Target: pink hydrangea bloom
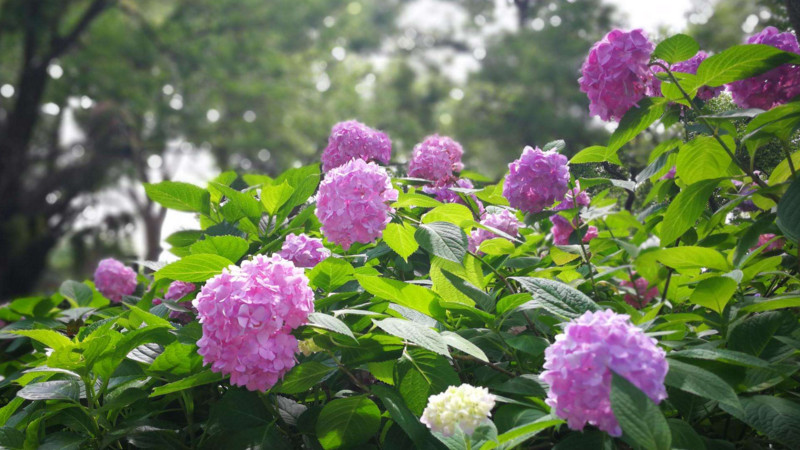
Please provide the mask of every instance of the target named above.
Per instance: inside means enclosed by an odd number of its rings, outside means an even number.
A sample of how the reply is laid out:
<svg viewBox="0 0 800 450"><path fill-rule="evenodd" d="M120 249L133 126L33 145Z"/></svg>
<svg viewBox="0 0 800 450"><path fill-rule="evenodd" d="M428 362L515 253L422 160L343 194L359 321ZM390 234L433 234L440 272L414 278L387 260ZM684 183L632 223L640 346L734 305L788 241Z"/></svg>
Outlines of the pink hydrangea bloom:
<svg viewBox="0 0 800 450"><path fill-rule="evenodd" d="M391 179L383 168L373 163L367 163L358 158L328 172L319 187L316 214L322 224L321 230L329 241L341 245L346 251L354 242L369 243L379 238L390 220L389 213L394 211L388 203L398 200L398 191L392 187Z"/></svg>
<svg viewBox="0 0 800 450"><path fill-rule="evenodd" d="M173 301L178 301L194 291L196 287L193 283L180 281L173 281L170 285L165 295L165 299Z"/></svg>
<svg viewBox="0 0 800 450"><path fill-rule="evenodd" d="M553 235L554 244L559 245L569 245L569 239L575 229L580 224L580 219L576 217L573 222L576 226L574 227L570 224L569 220L559 215L554 215L549 218L554 226L550 229ZM598 229L594 226L589 226L586 231L582 240L583 243L587 243L598 236Z"/></svg>
<svg viewBox="0 0 800 450"><path fill-rule="evenodd" d="M137 285L136 274L133 270L122 263L112 258L108 258L100 261L96 269L94 276L95 285L98 291L113 302L117 303L121 302L123 296L133 294Z"/></svg>
<svg viewBox="0 0 800 450"><path fill-rule="evenodd" d="M503 210L496 213L485 214L481 220L480 224L497 229L513 237L517 237L519 228L522 224L513 212L508 210ZM469 251L476 252L481 243L486 240L501 236L491 231L477 227L471 234L469 238Z"/></svg>
<svg viewBox="0 0 800 450"><path fill-rule="evenodd" d="M312 238L302 233L298 235L291 233L286 236L281 250L279 253L283 258L293 262L298 267L309 268L313 267L331 255L330 251L324 247L321 239Z"/></svg>
<svg viewBox="0 0 800 450"><path fill-rule="evenodd" d="M761 234L758 239L757 245L753 247L749 250L754 250L766 244L771 240L777 236L774 234L768 233L766 234ZM766 252L776 250L780 250L784 247L785 243L785 239L780 238L771 243L765 247L763 251Z"/></svg>
<svg viewBox="0 0 800 450"><path fill-rule="evenodd" d="M203 356L205 364L210 364L213 371L230 375L232 384L246 387L250 390L266 391L296 364L294 355L298 348L297 340L290 334L291 330L305 323L309 314L314 311L313 294L303 270L277 255L270 256L256 255L252 261L245 261L239 266L230 266L207 282L193 302L197 310L203 334L197 343L199 354Z"/></svg>
<svg viewBox="0 0 800 450"><path fill-rule="evenodd" d="M743 80L732 82L727 86L735 103L742 108L758 108L766 110L787 102L800 94L800 65L785 64L765 73ZM746 40L748 44L760 44L769 45L785 51L800 54L800 46L796 37L790 32L782 32L771 26Z"/></svg>
<svg viewBox="0 0 800 450"><path fill-rule="evenodd" d="M590 114L605 120L618 120L644 97L652 75L647 66L655 46L640 28L629 32L616 29L607 34L603 39L594 44L582 66L582 76L579 80L581 91L586 92L590 102Z"/></svg>
<svg viewBox="0 0 800 450"><path fill-rule="evenodd" d="M649 282L645 278L639 277L632 282L625 280L620 283L620 286L632 288L638 293L636 294L631 294L629 293L624 296L624 301L630 305L637 309L641 309L660 294L657 286L649 287Z"/></svg>
<svg viewBox="0 0 800 450"><path fill-rule="evenodd" d="M658 179L664 181L665 180L674 179L676 174L676 166L672 166L668 172Z"/></svg>
<svg viewBox="0 0 800 450"><path fill-rule="evenodd" d="M323 171L327 171L342 165L355 158L359 158L368 161L378 161L384 163L388 163L391 157L391 141L385 133L371 128L355 120L337 123L333 126L327 146L324 150L322 155Z"/></svg>
<svg viewBox="0 0 800 450"><path fill-rule="evenodd" d="M509 164L509 174L506 178L503 188L503 195L509 202L511 206L524 212L533 213L541 211L555 202L563 200L568 190L569 176L568 160L565 156L553 151L544 152L538 148L533 149L529 146L524 149L520 158Z"/></svg>
<svg viewBox="0 0 800 450"><path fill-rule="evenodd" d="M554 209L558 211L571 209L576 208L589 207L591 200L587 192L580 189L580 185L578 181L576 181L576 187L568 191L563 201L558 204Z"/></svg>
<svg viewBox="0 0 800 450"><path fill-rule="evenodd" d="M612 371L627 379L655 402L659 403L667 397L664 380L669 368L664 351L657 346L657 342L631 323L628 316L607 310L596 312L587 312L567 324L563 333L556 336L555 341L545 352L544 372L539 377L550 385L546 403L552 407L556 415L567 420L569 428L582 431L587 422L614 436L620 436L622 431L611 409L610 398Z"/></svg>
<svg viewBox="0 0 800 450"><path fill-rule="evenodd" d="M433 195L439 201L443 203L454 203L465 204L465 203L461 196L456 192L450 189L454 187L468 189L473 189L474 187L470 180L461 178L454 182L450 181L446 183L438 183L434 185L427 186L427 185L422 188L423 192ZM484 211L484 206L474 193L469 195L475 203L478 209L479 215L483 215Z"/></svg>
<svg viewBox="0 0 800 450"><path fill-rule="evenodd" d="M436 183L443 183L449 181L453 176L453 172L460 172L463 168L462 160L463 150L460 144L449 137L436 135L431 135L414 147L408 171L408 176L427 179Z"/></svg>
<svg viewBox="0 0 800 450"><path fill-rule="evenodd" d="M688 60L677 63L670 67L670 71L691 74L696 74L699 66L709 55L703 51L699 51L697 54ZM647 95L653 97L659 97L663 96L661 90L661 81L654 75L665 70L659 66L652 66L651 70L654 76L651 78L647 88ZM719 95L724 89L724 87L712 87L704 85L699 88L697 94L697 98L706 101ZM661 61L662 64L667 65L665 62Z"/></svg>

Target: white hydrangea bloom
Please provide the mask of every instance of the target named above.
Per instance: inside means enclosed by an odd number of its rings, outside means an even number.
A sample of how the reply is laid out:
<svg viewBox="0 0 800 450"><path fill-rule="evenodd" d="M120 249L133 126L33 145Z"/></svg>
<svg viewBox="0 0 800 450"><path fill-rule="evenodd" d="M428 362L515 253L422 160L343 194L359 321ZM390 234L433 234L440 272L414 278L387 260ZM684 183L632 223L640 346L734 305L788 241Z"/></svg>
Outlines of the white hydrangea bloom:
<svg viewBox="0 0 800 450"><path fill-rule="evenodd" d="M466 435L471 435L477 427L487 421L495 404L495 396L489 393L488 388L481 388L465 384L457 387L451 385L445 392L431 396L421 418L421 422L433 431L439 432L446 436L452 436L458 426Z"/></svg>

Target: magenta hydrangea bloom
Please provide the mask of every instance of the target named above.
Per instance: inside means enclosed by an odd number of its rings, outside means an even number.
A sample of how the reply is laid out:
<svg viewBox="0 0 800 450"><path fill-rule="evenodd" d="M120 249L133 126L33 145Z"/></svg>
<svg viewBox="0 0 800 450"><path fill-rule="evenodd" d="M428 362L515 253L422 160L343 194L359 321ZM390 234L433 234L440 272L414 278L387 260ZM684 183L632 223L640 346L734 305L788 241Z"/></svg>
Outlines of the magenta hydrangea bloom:
<svg viewBox="0 0 800 450"><path fill-rule="evenodd" d="M664 350L657 346L657 342L631 323L628 316L607 310L596 312L589 311L568 323L563 333L556 336L555 343L545 350L545 370L539 377L550 386L546 403L552 407L556 415L567 420L569 428L581 431L588 422L613 436L621 436L622 431L611 409L610 396L612 371L627 379L655 402L659 403L667 397L664 380L669 368Z"/></svg>
<svg viewBox="0 0 800 450"><path fill-rule="evenodd" d="M95 285L98 291L113 302L117 303L121 302L123 296L133 294L137 285L137 275L133 270L122 263L112 258L108 258L100 261L96 269L94 276Z"/></svg>
<svg viewBox="0 0 800 450"><path fill-rule="evenodd" d="M422 188L423 192L433 195L435 199L443 203L454 203L465 204L465 203L461 196L456 192L450 189L454 187L468 189L473 189L474 186L470 180L461 178L454 182L450 181L446 183L440 183L428 186L427 185ZM479 215L483 215L484 211L483 203L479 200L474 193L468 196L474 201L478 209Z"/></svg>
<svg viewBox="0 0 800 450"><path fill-rule="evenodd" d="M638 276L633 282L626 280L621 282L620 285L624 287L628 287L634 289L637 294L631 294L629 293L624 296L624 301L630 305L637 309L641 309L660 294L657 286L650 287L647 279Z"/></svg>
<svg viewBox="0 0 800 450"><path fill-rule="evenodd" d="M768 110L776 106L786 103L800 94L800 65L785 64L765 73L743 80L732 82L727 86L735 103L742 108L757 108ZM747 44L760 44L769 45L788 52L800 54L800 46L796 37L790 32L781 32L776 28L770 26L747 40Z"/></svg>
<svg viewBox="0 0 800 450"><path fill-rule="evenodd" d="M495 213L485 214L479 224L497 229L513 237L517 237L519 228L522 224L517 218L515 214L511 211L505 209ZM483 241L498 237L503 237L493 232L482 228L477 228L471 232L469 239L469 250L472 252L477 252L480 245Z"/></svg>
<svg viewBox="0 0 800 450"><path fill-rule="evenodd" d="M551 229L553 236L554 244L559 245L569 245L569 239L573 232L580 222L580 220L576 217L573 222L575 226L571 225L568 219L559 215L554 215L549 218L553 225ZM594 226L589 226L586 231L582 240L583 243L587 243L598 236L598 229Z"/></svg>
<svg viewBox="0 0 800 450"><path fill-rule="evenodd" d="M538 148L526 146L520 158L509 164L509 174L506 178L503 188L503 195L509 202L511 206L524 212L533 213L541 211L555 202L563 200L568 190L569 176L568 160L565 156L553 151L544 152Z"/></svg>
<svg viewBox="0 0 800 450"><path fill-rule="evenodd" d="M566 193L564 200L557 205L554 209L558 211L572 209L577 207L578 208L589 207L591 200L587 192L580 189L580 185L578 181L576 181L576 187Z"/></svg>
<svg viewBox="0 0 800 450"><path fill-rule="evenodd" d="M193 283L180 281L175 281L170 284L165 295L165 299L173 301L178 301L194 291L196 287Z"/></svg>
<svg viewBox="0 0 800 450"><path fill-rule="evenodd" d="M673 179L674 179L676 174L676 166L672 166L668 172L661 177L658 179L662 181L666 180Z"/></svg>
<svg viewBox="0 0 800 450"><path fill-rule="evenodd" d="M379 238L390 220L389 213L394 211L388 204L398 199L398 191L392 187L391 180L385 169L373 163L367 163L358 158L328 172L319 187L316 214L322 224L321 231L329 241L341 245L346 251L354 242L369 243Z"/></svg>
<svg viewBox="0 0 800 450"><path fill-rule="evenodd" d="M455 172L460 172L463 168L462 160L463 150L460 144L449 137L433 135L426 138L414 147L408 171L408 176L426 179L436 183L444 183L450 180Z"/></svg>
<svg viewBox="0 0 800 450"><path fill-rule="evenodd" d="M677 63L670 67L671 71L690 74L696 74L699 66L709 55L703 51L699 51L697 54L688 60ZM664 72L663 68L659 66L652 66L651 70L654 76L650 80L647 87L647 95L653 97L662 97L661 86L661 81L655 76L657 73ZM698 89L696 97L705 101L715 97L724 91L724 87L713 87L705 85ZM667 65L665 62L661 61L661 63Z"/></svg>
<svg viewBox="0 0 800 450"><path fill-rule="evenodd" d="M193 302L202 326L202 336L197 342L199 354L203 356L204 364L210 364L213 371L230 375L232 384L246 387L250 390L266 391L281 379L296 363L294 355L298 348L298 342L289 332L307 321L308 316L314 309L313 294L303 270L278 255L268 256L256 255L252 261L245 261L239 266L230 266L205 284Z"/></svg>
<svg viewBox="0 0 800 450"><path fill-rule="evenodd" d="M323 246L322 240L317 238L312 238L302 233L298 235L290 232L286 237L279 255L288 260L293 262L297 267L308 268L312 268L331 255L331 252Z"/></svg>
<svg viewBox="0 0 800 450"><path fill-rule="evenodd" d="M391 157L391 141L385 133L371 128L355 120L337 123L333 126L327 146L324 150L322 155L323 171L328 171L342 165L355 158L362 159L366 161L378 161L382 163L388 163Z"/></svg>
<svg viewBox="0 0 800 450"><path fill-rule="evenodd" d="M618 120L644 97L650 80L653 76L647 66L655 46L647 37L642 29L638 29L627 32L615 28L592 47L581 69L582 76L579 80L581 91L586 93L590 101L590 114L605 120Z"/></svg>
<svg viewBox="0 0 800 450"><path fill-rule="evenodd" d="M753 247L749 249L752 251L766 244L771 240L777 235L769 233L759 235L757 244ZM784 247L785 243L785 239L779 238L765 247L763 251L766 252L776 250L780 250Z"/></svg>

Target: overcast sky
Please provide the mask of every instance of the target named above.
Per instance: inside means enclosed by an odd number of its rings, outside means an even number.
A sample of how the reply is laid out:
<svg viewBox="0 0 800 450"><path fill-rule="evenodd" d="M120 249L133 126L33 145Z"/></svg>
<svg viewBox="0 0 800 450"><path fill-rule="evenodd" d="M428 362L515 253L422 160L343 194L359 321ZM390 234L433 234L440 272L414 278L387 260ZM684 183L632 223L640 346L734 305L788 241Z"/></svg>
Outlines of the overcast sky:
<svg viewBox="0 0 800 450"><path fill-rule="evenodd" d="M653 32L657 30L660 25L665 25L671 28L672 32L682 31L686 20L685 14L690 8L692 4L692 0L672 0L668 1L658 0L606 0L610 3L616 4L619 10L623 12L628 16L629 26L633 28L642 28L648 31Z"/></svg>

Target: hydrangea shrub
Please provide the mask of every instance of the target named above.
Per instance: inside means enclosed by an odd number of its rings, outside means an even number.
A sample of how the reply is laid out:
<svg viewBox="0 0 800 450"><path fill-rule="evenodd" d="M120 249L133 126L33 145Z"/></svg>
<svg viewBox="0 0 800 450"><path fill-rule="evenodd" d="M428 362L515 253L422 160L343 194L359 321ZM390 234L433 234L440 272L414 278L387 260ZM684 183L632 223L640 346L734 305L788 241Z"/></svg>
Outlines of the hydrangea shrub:
<svg viewBox="0 0 800 450"><path fill-rule="evenodd" d="M392 164L389 136L353 121L335 125L320 163L291 169L277 177L224 176L205 187L164 182L158 192L185 199L180 209L195 211L200 225L166 237L175 260L169 263L102 260L92 281L65 281L55 293L15 299L0 309L0 448L441 448L452 449L537 448L800 448L798 388L800 321L800 175L800 99L791 95L799 62L791 36L767 28L748 43L708 56L689 36L675 35L655 45L642 31L613 30L591 49L575 86L588 94L592 114L620 123L606 142L581 150L565 142L531 142L500 180L482 183L458 177L468 154L449 138L432 137L420 144L408 166ZM646 167L624 166L620 157L634 145L649 151ZM781 149L784 159L775 166L763 166L757 156L768 146ZM743 101L764 101L746 112L729 105Z"/></svg>

